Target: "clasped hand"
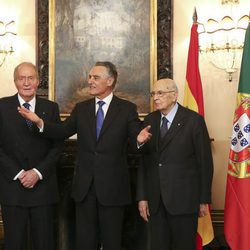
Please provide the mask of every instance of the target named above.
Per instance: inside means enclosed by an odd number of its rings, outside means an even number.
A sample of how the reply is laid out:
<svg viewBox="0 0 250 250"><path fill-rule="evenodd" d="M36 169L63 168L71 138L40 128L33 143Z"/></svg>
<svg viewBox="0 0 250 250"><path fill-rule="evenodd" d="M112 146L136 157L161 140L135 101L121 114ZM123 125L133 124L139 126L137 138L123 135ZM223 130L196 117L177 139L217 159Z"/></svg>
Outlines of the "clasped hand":
<svg viewBox="0 0 250 250"><path fill-rule="evenodd" d="M33 188L37 182L38 182L39 178L38 174L32 169L25 171L22 172L18 178L23 186L26 188Z"/></svg>

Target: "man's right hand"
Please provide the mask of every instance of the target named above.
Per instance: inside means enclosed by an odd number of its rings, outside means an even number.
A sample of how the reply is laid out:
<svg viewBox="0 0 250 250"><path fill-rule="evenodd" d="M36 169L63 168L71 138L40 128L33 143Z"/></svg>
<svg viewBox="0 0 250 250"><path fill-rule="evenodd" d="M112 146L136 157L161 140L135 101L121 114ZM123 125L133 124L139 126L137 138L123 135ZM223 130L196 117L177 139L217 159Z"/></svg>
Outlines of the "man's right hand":
<svg viewBox="0 0 250 250"><path fill-rule="evenodd" d="M18 107L18 112L26 119L31 121L36 124L38 128L43 128L43 120L33 112L21 106L22 107Z"/></svg>
<svg viewBox="0 0 250 250"><path fill-rule="evenodd" d="M148 201L144 200L138 202L138 207L140 214L141 217L147 222L148 222L148 217L150 216L148 204Z"/></svg>
<svg viewBox="0 0 250 250"><path fill-rule="evenodd" d="M39 177L37 173L32 169L26 171L25 172L24 170L18 178L23 186L30 189L34 187L39 180Z"/></svg>
<svg viewBox="0 0 250 250"><path fill-rule="evenodd" d="M149 131L151 127L149 124L148 126L141 130L137 137L137 142L139 146L143 144L144 144L151 139L152 135Z"/></svg>

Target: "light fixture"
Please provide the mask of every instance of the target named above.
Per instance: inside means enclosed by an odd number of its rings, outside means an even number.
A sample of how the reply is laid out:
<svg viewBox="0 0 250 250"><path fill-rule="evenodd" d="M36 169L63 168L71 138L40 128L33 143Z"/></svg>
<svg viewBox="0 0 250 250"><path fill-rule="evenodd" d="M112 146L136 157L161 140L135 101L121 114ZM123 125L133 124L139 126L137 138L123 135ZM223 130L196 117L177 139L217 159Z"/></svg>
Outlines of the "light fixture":
<svg viewBox="0 0 250 250"><path fill-rule="evenodd" d="M0 21L0 67L3 65L8 55L10 55L14 52L13 45L13 39L12 41L13 36L17 35L17 33L15 31L15 21L12 20L12 21L6 23L2 21Z"/></svg>
<svg viewBox="0 0 250 250"><path fill-rule="evenodd" d="M245 14L239 17L233 17L231 13L228 13L219 20L212 18L208 18L207 22L202 25L202 30L199 31L200 41L200 50L201 54L205 54L209 62L213 64L217 68L227 71L229 81L232 82L232 74L237 71L240 67L242 54L244 43L244 37L245 31L248 25L249 20L249 16ZM221 4L223 5L223 8L230 6L230 12L232 12L233 7L237 4L239 4L239 0L222 0Z"/></svg>

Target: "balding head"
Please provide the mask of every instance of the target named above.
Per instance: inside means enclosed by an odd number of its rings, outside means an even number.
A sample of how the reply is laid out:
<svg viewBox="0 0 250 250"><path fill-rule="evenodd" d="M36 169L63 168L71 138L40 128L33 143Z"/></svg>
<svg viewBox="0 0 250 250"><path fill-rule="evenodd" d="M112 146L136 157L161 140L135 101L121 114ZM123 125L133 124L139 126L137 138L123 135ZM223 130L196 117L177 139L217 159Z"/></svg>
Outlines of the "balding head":
<svg viewBox="0 0 250 250"><path fill-rule="evenodd" d="M159 80L153 85L156 85L161 86L161 87L166 89L167 90L175 90L176 93L178 93L178 88L174 80L169 78L164 78Z"/></svg>
<svg viewBox="0 0 250 250"><path fill-rule="evenodd" d="M173 107L177 101L178 94L178 90L177 86L173 80L168 78L164 78L157 81L153 86L153 92L152 90L151 95L153 98L154 104L156 109L160 111L165 115L169 113L169 112Z"/></svg>

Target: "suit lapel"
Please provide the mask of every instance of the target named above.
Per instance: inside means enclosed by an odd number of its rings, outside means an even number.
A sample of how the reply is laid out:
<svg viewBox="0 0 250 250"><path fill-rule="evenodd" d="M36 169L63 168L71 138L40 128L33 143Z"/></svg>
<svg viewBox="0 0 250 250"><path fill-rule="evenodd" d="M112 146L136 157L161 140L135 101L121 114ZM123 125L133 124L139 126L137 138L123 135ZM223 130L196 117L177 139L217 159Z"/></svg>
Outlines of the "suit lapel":
<svg viewBox="0 0 250 250"><path fill-rule="evenodd" d="M91 136L94 138L96 138L96 122L95 105L95 98L92 98L87 104L86 110L84 110L82 115L85 116L86 116L86 121L88 122L88 126L89 126L91 132Z"/></svg>
<svg viewBox="0 0 250 250"><path fill-rule="evenodd" d="M12 97L13 99L12 104L13 102L13 112L17 113L16 114L16 115L11 116L11 119L15 119L15 121L12 120L11 122L15 122L15 123L19 129L23 130L22 131L26 130L24 131L29 131L29 129L24 118L18 113L17 109L18 105L19 107L20 105L17 94Z"/></svg>
<svg viewBox="0 0 250 250"><path fill-rule="evenodd" d="M152 134L154 137L153 145L155 142L156 148L156 150L158 150L160 141L159 142L160 138L160 127L161 117L161 113L158 111L157 110L154 114L153 118L152 116L153 121L148 124L152 126L151 127ZM147 123L146 125L148 125Z"/></svg>
<svg viewBox="0 0 250 250"><path fill-rule="evenodd" d="M30 142L31 136L30 138L31 132L28 127L24 118L18 113L17 108L20 105L17 94L12 97L11 106L12 106L9 112L10 112L10 119L12 119L8 122L14 123L16 128L15 137L16 139L22 147L19 147L20 153L22 155L26 155L27 151L26 153L25 148L27 148Z"/></svg>
<svg viewBox="0 0 250 250"><path fill-rule="evenodd" d="M41 118L44 120L47 120L47 114L45 108L42 103L40 99L41 98L36 97L35 113Z"/></svg>
<svg viewBox="0 0 250 250"><path fill-rule="evenodd" d="M184 124L185 117L185 113L182 107L179 105L177 112L175 116L172 124L168 131L162 140L160 144L160 151L162 151L169 143L182 128L183 128Z"/></svg>
<svg viewBox="0 0 250 250"><path fill-rule="evenodd" d="M119 112L119 99L115 96L114 95L110 104L105 118L104 121L100 134L99 138L103 135L112 122L114 120L116 116Z"/></svg>

